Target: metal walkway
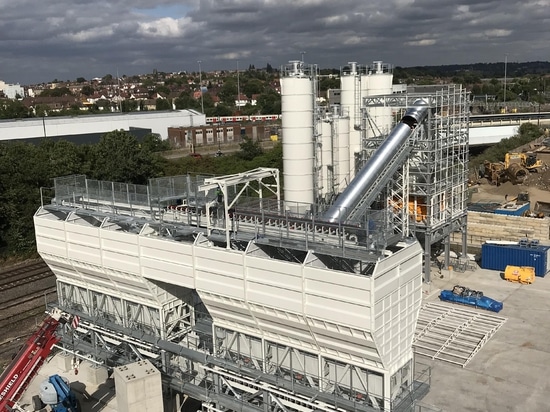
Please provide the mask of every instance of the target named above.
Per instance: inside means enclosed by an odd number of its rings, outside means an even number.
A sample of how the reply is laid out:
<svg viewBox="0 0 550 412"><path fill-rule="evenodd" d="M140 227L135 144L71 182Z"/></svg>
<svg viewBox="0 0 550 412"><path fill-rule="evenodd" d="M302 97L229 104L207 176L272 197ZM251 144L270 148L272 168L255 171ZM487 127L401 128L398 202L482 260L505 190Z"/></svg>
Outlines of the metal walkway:
<svg viewBox="0 0 550 412"><path fill-rule="evenodd" d="M416 354L423 355L433 359L438 359L465 367L475 355L489 340L505 322L507 318L497 316L485 311L468 309L461 306L430 302L423 305L421 309L413 342L413 347Z"/></svg>

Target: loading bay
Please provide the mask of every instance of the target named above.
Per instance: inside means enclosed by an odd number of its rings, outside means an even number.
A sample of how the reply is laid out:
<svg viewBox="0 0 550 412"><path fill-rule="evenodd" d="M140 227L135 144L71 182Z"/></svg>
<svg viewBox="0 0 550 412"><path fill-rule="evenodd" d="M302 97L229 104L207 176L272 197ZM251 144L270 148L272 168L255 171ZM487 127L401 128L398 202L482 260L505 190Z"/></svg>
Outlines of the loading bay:
<svg viewBox="0 0 550 412"><path fill-rule="evenodd" d="M550 411L548 396L550 390L550 275L546 278L537 277L532 285L523 285L503 280L499 272L477 268L461 273L442 270L441 278L436 274L429 285L424 285L424 300L416 335L415 346L417 361L431 366L431 389L421 403L435 410L450 411ZM504 306L499 314L446 302L438 302L439 290L449 289L458 284L481 291L487 296L503 302ZM473 354L468 355L467 347L473 348ZM480 344L475 344L476 338Z"/></svg>

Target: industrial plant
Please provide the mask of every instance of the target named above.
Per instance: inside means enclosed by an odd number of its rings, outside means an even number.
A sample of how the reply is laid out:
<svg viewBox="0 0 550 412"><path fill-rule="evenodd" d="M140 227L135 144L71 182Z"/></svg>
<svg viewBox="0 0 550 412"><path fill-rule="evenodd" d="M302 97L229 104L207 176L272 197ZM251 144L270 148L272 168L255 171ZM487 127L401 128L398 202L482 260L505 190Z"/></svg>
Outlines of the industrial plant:
<svg viewBox="0 0 550 412"><path fill-rule="evenodd" d="M451 234L461 232L466 253L466 208L468 145L468 93L459 85L444 85L428 93L393 93L391 65L377 61L368 66L350 62L341 69L341 103L330 107L318 105L319 67L294 60L281 68L283 171L262 167L245 173L223 176L184 175L151 179L147 186L91 180L83 176L56 177L53 191L43 190L43 204L34 216L38 252L57 277L58 309L78 317L78 324L66 325L59 346L67 355L118 371L122 365L145 361L161 372L153 376L161 381L164 395L174 398L174 410L186 396L201 402L203 411L406 411L429 390L428 372L416 364L412 344L421 304L423 282L430 282L432 253L438 249L449 260Z"/></svg>

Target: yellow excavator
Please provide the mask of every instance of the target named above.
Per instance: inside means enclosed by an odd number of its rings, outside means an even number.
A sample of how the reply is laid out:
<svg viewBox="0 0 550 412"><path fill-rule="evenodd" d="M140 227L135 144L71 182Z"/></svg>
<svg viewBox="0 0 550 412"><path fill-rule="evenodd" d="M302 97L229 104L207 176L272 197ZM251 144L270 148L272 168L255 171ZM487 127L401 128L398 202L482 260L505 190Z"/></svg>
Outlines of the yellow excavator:
<svg viewBox="0 0 550 412"><path fill-rule="evenodd" d="M543 162L533 153L528 153L508 152L505 156L504 162L495 162L495 163L487 161L484 162L485 171L484 176L494 184L498 185L508 180L512 181L514 183L521 183L529 172L536 172L543 166Z"/></svg>

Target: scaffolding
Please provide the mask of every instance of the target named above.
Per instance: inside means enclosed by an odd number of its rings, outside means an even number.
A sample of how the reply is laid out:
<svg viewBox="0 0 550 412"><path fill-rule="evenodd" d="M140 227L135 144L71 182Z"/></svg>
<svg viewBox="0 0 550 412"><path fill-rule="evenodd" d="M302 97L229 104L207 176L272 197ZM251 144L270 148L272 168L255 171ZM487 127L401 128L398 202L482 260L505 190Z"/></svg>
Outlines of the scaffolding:
<svg viewBox="0 0 550 412"><path fill-rule="evenodd" d="M426 282L430 282L431 249L434 244L443 244L445 251L445 265L449 266L450 252L450 235L454 232L462 232L463 241L461 254L466 255L467 247L466 227L467 219L468 132L469 115L467 91L459 85L445 85L434 89L433 93L415 94L398 94L368 97L363 99L363 146L366 160L380 145L386 136L379 134L368 138L366 131L368 127L378 129L372 126L372 119L367 118L368 109L372 107L391 107L395 118L400 118L407 108L419 99L425 100L430 106L428 117L413 140L411 153L399 172L395 175L393 181L381 194L381 203L386 198L387 205L393 214L390 231L405 235L410 234L415 236L424 244L424 274Z"/></svg>

